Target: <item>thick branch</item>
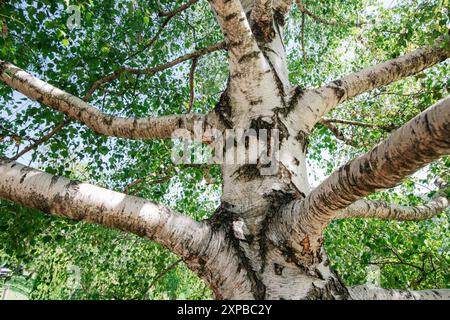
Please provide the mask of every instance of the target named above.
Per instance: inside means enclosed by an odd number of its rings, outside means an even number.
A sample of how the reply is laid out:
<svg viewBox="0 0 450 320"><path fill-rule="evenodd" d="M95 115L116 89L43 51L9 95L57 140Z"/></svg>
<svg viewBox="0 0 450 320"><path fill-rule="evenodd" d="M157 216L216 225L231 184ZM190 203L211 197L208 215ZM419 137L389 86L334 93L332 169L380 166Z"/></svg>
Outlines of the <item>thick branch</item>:
<svg viewBox="0 0 450 320"><path fill-rule="evenodd" d="M0 61L0 80L19 92L30 98L50 107L57 111L64 113L71 118L79 121L85 124L96 132L104 135L135 139L161 139L170 138L174 130L182 127L191 131L196 121L202 121L206 124L212 116L207 116L194 114L165 116L153 118L128 118L112 116L99 111L82 100L43 81L35 77L21 69L7 62Z"/></svg>
<svg viewBox="0 0 450 320"><path fill-rule="evenodd" d="M303 15L307 15L311 17L314 20L320 23L328 25L333 26L337 25L337 21L333 20L328 20L321 17L317 15L312 12L307 8L302 0L296 0L296 3L298 8L302 13Z"/></svg>
<svg viewBox="0 0 450 320"><path fill-rule="evenodd" d="M27 167L15 162L0 159L0 198L8 200L55 215L79 221L86 221L136 234L161 244L181 257L188 266L207 282L218 298L236 297L244 299L252 298L251 293L251 285L247 272L241 267L237 252L227 240L225 233L221 230L213 230L206 222L197 222L186 216L181 215L166 207L137 197L131 196L105 189L92 185L70 180Z"/></svg>
<svg viewBox="0 0 450 320"><path fill-rule="evenodd" d="M349 286L348 290L352 299L357 300L450 300L450 289L443 289L423 290L417 291L407 290L385 289L373 286L363 285L356 286L350 287Z"/></svg>
<svg viewBox="0 0 450 320"><path fill-rule="evenodd" d="M295 110L291 116L293 123L302 123L303 127L298 129L309 133L313 127L322 117L322 116L347 100L365 92L384 86L404 78L418 73L450 57L450 50L447 44L443 42L443 38L439 38L432 46L426 46L392 60L362 70L353 74L346 76L323 87L317 89L304 91L299 95L294 95L291 105L295 106ZM299 116L303 122L298 121Z"/></svg>
<svg viewBox="0 0 450 320"><path fill-rule="evenodd" d="M12 160L17 160L28 152L34 149L35 149L42 144L46 142L63 129L70 121L71 120L65 120L53 128L50 132L23 149L13 157L9 159Z"/></svg>
<svg viewBox="0 0 450 320"><path fill-rule="evenodd" d="M259 48L248 21L244 9L239 0L209 0L210 4L214 11L225 38L228 48L231 76L234 77L245 75L246 71L252 71L245 66L250 66L258 71L265 68L260 64L265 60Z"/></svg>
<svg viewBox="0 0 450 320"><path fill-rule="evenodd" d="M358 200L340 212L335 219L356 218L373 218L386 220L409 221L417 221L429 219L441 213L449 206L449 202L447 198L442 196L440 196L424 205L414 207L404 206L383 201Z"/></svg>
<svg viewBox="0 0 450 320"><path fill-rule="evenodd" d="M197 222L185 216L180 215L168 208L140 198L129 196L92 185L69 180L63 177L54 176L22 165L16 162L0 160L0 197L44 212L80 221L81 220L133 233L145 237L162 244L181 256L186 257L192 252L197 252L203 248L210 232L209 227L202 223Z"/></svg>
<svg viewBox="0 0 450 320"><path fill-rule="evenodd" d="M298 252L303 252L302 244L307 238L308 248L313 253L321 248L321 236L326 225L341 211L357 200L372 193L398 185L407 177L428 163L450 153L450 97L447 97L414 118L371 151L351 161L337 170L314 190L302 201L294 201L285 208L284 215L279 223L282 230L277 231L287 235L290 246Z"/></svg>

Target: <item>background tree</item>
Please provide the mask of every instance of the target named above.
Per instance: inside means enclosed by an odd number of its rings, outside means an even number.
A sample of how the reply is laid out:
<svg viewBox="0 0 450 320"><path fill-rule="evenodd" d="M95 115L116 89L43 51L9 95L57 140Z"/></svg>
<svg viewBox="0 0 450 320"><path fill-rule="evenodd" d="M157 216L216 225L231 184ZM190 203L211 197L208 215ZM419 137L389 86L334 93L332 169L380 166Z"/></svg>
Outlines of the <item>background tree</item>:
<svg viewBox="0 0 450 320"><path fill-rule="evenodd" d="M65 2L43 1L2 2L1 17L2 142L0 151L5 158L0 167L0 197L49 213L115 228L154 240L181 257L185 265L205 281L215 298L344 298L440 298L449 296L446 290L423 291L393 290L349 285L365 283L367 264L381 267L381 284L387 288L420 289L448 286L448 217L441 213L448 205L447 197L449 140L448 58L449 54L448 1L396 1L392 3L367 1L325 2L272 0L238 1L214 1L154 2L140 1L78 1L82 26L69 27ZM192 277L175 258L160 247L117 232L38 215L8 202L2 202L1 230L3 238L0 258L10 266L24 265L34 270L33 297L119 297L150 298L181 296L200 299L209 293ZM280 133L280 170L273 176L260 175L260 165L174 166L170 160L172 131L179 128L191 130L197 120L219 129L231 128L278 129ZM71 263L82 266L81 287L69 293L64 289ZM19 159L45 170L46 174L14 162ZM421 220L435 217L430 221L406 223L395 220ZM96 268L84 258L95 254ZM395 221L357 220L348 218L377 218ZM141 277L124 277L131 270ZM178 285L180 277L191 286ZM87 181L118 192L92 186ZM416 176L407 178L426 165ZM438 188L431 185L438 177ZM51 255L42 248L53 248ZM157 282L168 279L166 286Z"/></svg>

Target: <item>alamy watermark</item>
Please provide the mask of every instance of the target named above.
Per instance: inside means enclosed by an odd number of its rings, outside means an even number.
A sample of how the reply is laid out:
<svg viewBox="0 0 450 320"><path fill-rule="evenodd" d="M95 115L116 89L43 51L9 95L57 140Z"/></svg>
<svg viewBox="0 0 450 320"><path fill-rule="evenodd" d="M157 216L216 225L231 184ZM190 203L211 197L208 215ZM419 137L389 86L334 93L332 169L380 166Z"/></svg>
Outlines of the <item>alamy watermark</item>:
<svg viewBox="0 0 450 320"><path fill-rule="evenodd" d="M67 7L66 12L70 15L67 20L66 24L69 30L73 30L82 28L81 27L81 11L79 6L75 5L70 5L70 1L68 0L66 2Z"/></svg>
<svg viewBox="0 0 450 320"><path fill-rule="evenodd" d="M227 129L224 131L209 127L205 127L203 122L198 121L194 123L193 133L186 129L177 129L172 134L172 138L174 142L171 155L171 158L174 164L199 164L256 165L259 167L261 175L273 175L278 172L279 162L279 129Z"/></svg>
<svg viewBox="0 0 450 320"><path fill-rule="evenodd" d="M379 288L381 285L381 279L380 281L381 275L381 271L379 267L380 266L373 265L369 265L366 270L367 272L366 280L366 284L368 287L375 288Z"/></svg>

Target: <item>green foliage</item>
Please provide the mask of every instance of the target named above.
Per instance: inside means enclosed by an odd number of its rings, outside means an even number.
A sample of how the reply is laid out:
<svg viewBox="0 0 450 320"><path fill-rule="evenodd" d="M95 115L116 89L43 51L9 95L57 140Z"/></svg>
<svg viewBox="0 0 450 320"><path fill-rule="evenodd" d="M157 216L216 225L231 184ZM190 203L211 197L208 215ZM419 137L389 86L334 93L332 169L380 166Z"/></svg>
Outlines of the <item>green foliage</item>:
<svg viewBox="0 0 450 320"><path fill-rule="evenodd" d="M189 52L211 45L223 39L206 1L201 1L171 20L155 42L147 49L147 44L165 21L156 12L172 10L186 1L77 0L69 3L80 7L81 28L71 30L66 23L70 15L63 0L21 0L0 3L0 59L9 61L72 94L83 97L94 81L124 65L139 68L156 66ZM0 202L0 265L13 270L11 278L1 280L0 285L15 283L31 298L78 299L191 299L210 298L211 294L201 281L181 263L165 273L166 269L178 259L162 247L136 237L100 227L47 216L7 202ZM306 16L305 35L306 60L299 45L301 16L298 10L293 10L287 19L286 40L291 81L302 87L318 86L345 74L404 53L446 34L449 26L449 0L403 0L393 1L353 0L305 1L309 9L325 19L337 22L331 27ZM217 206L220 193L220 167L175 167L170 160L171 141L133 141L99 136L79 123L72 122L53 138L22 159L50 172L121 191L138 178L144 181L128 189L130 193L165 204L198 220L209 217ZM449 286L449 250L448 213L429 221L412 223L353 220L334 222L326 231L325 244L333 265L347 284L359 284L367 281L367 267L376 264L380 267L381 286L419 289ZM351 100L327 117L361 121L388 127L398 127L450 92L449 63L442 63L420 74ZM125 75L96 91L90 102L101 110L116 115L141 117L185 112L189 98L189 62L150 76ZM32 103L0 83L0 156L14 154L30 142L43 136L64 119L62 115L36 102ZM318 125L310 139L309 158L311 180L315 184L343 163L370 149L389 134L386 130L337 124L344 135L357 141L357 147L350 147L337 140L327 128ZM228 76L225 54L217 52L199 60L196 72L196 92L193 111L202 113L212 109L225 85ZM446 158L429 166L397 188L373 195L373 199L383 199L407 205L420 204L433 194L432 182L437 176L449 182L450 160ZM6 135L5 130L17 133L15 138Z"/></svg>
<svg viewBox="0 0 450 320"><path fill-rule="evenodd" d="M177 257L158 245L135 236L83 223L77 223L67 220L44 215L35 211L8 203L2 202L0 206L0 266L8 268L13 271L9 279L4 279L0 285L11 284L14 289L20 281L26 294L33 299L206 299L211 297L209 291L201 281L181 263L176 265L165 274L160 275L167 267L177 261Z"/></svg>

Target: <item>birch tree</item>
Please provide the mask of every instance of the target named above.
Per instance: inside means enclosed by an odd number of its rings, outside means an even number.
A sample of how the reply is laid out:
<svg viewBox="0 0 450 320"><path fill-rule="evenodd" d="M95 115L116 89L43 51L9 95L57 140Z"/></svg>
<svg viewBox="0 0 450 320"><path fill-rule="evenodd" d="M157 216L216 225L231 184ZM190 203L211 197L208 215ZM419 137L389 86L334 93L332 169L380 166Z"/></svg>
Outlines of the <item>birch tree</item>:
<svg viewBox="0 0 450 320"><path fill-rule="evenodd" d="M308 32L307 23L348 33L371 24L352 15L347 19L335 14L321 14L317 7L322 2L277 0L189 0L175 4L151 5L152 11L139 2L107 6L94 17L87 3L80 2L82 24L79 33L71 36L61 29L49 35L38 34L33 43L22 43L20 47L31 46L24 62L16 58L18 52L5 50L0 61L0 78L5 98L14 90L13 101L20 94L35 103L35 119L46 117L56 125L13 155L5 156L0 163L0 198L50 214L118 229L159 243L174 253L207 284L217 299L449 299L449 291L445 289L415 291L376 288L369 286L346 286L330 265L323 239L325 229L335 220L355 218L412 221L431 219L447 209L446 181L441 182L433 199L422 205L408 206L370 198L383 190L395 188L420 169L450 154L450 96L441 96L399 125L371 124L370 120L338 119L332 116L347 104L367 99L369 94L381 92L387 87L437 66L448 79L448 60L450 53L448 22L439 23L423 44L407 43L390 58L374 59L364 67L331 79L321 79L322 84L305 87L294 83L289 58L293 37L306 69L312 48L326 46L323 42L307 48ZM67 138L80 141L84 136L136 143L173 138L174 132L181 130L195 138L198 122L202 129L213 129L224 135L227 130L264 130L278 135L277 156L271 163L277 169L267 175L267 165L259 159L256 163L222 162L220 205L209 218L195 220L167 206L130 194L135 185L147 182L143 177L127 182L122 190L111 190L85 182L67 179L62 172L46 172L20 162L21 157L50 141L67 128L74 128ZM354 146L364 142L341 131L345 125L383 130L385 137L340 167L315 187L310 186L307 161L310 138L316 128L325 128L343 142ZM215 70L209 56L226 55L227 81L215 84L220 91L209 107L201 107L201 99L208 100L206 92L198 93L196 68L203 60L205 70ZM120 25L120 47L114 47L98 38L92 40L88 34L96 28L91 26L92 19L105 19L115 11L126 10L129 19L142 19L139 33L125 20L108 23ZM186 85L180 94L186 103L167 112L159 112L167 103L167 78L151 83L152 76L185 66ZM172 57L181 40L169 34L171 28L187 28L197 42L193 49ZM52 18L46 15L46 6L34 4L27 6L7 5L10 12L21 11L26 6L29 15L36 15L45 28L51 28ZM10 20L4 22L4 37L20 43L20 18L11 14ZM99 148L93 151L104 155L99 161L106 161L113 156L114 148ZM64 58L70 60L69 67L59 69L59 57L51 51L64 52ZM162 65L154 58L158 50L168 58ZM363 10L368 3L356 1L348 6ZM55 4L48 7L59 13L62 22L65 17ZM84 60L80 60L79 51L87 47ZM435 12L449 11L435 3ZM197 142L207 145L211 142L203 136ZM174 79L182 77L183 71L175 71ZM60 42L45 44L46 37ZM289 29L289 25L298 22L303 25ZM251 149L251 143L246 143L244 153ZM207 38L198 40L196 33Z"/></svg>

